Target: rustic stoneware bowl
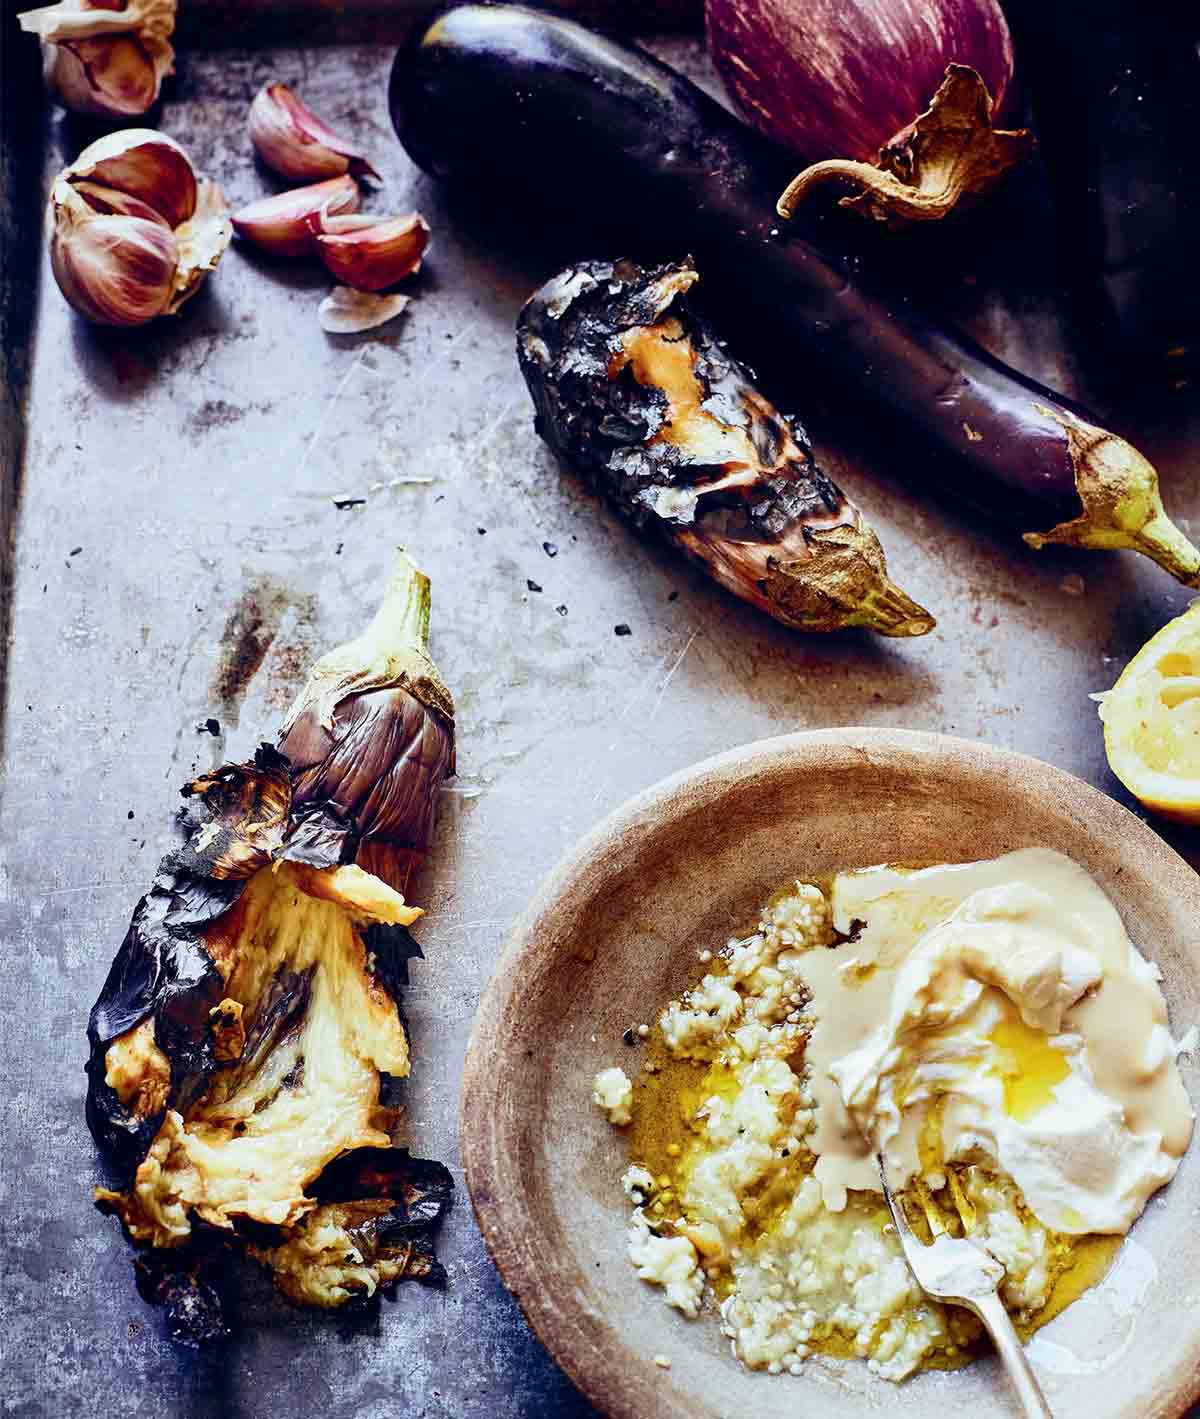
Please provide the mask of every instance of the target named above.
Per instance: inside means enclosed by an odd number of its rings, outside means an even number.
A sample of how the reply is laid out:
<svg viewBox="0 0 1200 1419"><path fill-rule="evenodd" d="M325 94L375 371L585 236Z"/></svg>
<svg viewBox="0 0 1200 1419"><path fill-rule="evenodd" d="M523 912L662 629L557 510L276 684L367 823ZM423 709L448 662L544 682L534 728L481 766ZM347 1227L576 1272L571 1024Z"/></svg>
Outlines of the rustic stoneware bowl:
<svg viewBox="0 0 1200 1419"><path fill-rule="evenodd" d="M639 1282L624 1256L628 1205L618 1183L625 1164L622 1138L590 1104L591 1079L610 1063L636 1069L639 1054L621 1043L624 1029L649 1018L692 978L697 950L722 944L771 892L797 874L895 861L971 860L1034 844L1059 849L1089 869L1114 900L1135 943L1160 965L1176 1037L1200 1018L1200 878L1134 815L1074 777L1027 757L931 733L844 728L770 739L715 757L646 791L607 820L551 876L513 932L479 1012L469 1050L462 1100L463 1149L469 1188L483 1235L504 1280L545 1345L597 1407L622 1419L848 1419L876 1413L894 1419L943 1419L950 1412L982 1419L1011 1419L1018 1411L990 1356L959 1372L923 1374L898 1387L873 1377L861 1363L811 1360L800 1378L748 1373L733 1359L712 1315L690 1322L664 1304L659 1290ZM1179 1419L1200 1386L1200 1149L1194 1143L1173 1184L1156 1197L1127 1240L1109 1277L1042 1331L1029 1348L1056 1419ZM1200 1096L1200 1072L1193 1054L1180 1060L1192 1099Z"/></svg>

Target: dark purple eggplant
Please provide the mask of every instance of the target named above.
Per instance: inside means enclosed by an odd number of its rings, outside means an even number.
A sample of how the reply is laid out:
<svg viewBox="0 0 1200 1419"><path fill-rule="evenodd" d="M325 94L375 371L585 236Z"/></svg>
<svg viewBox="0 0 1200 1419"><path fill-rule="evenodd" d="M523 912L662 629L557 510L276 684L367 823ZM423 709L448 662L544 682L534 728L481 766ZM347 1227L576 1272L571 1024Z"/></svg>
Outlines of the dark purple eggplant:
<svg viewBox="0 0 1200 1419"><path fill-rule="evenodd" d="M1050 176L1061 231L1064 275L1081 298L1080 308L1112 347L1125 347L1127 369L1147 360L1171 359L1177 367L1200 356L1200 285L1196 271L1200 234L1200 6L1186 3L1134 3L1124 0L1006 0L1019 39L1041 147Z"/></svg>
<svg viewBox="0 0 1200 1419"><path fill-rule="evenodd" d="M780 197L779 213L788 218L812 189L832 182L856 189L841 205L890 224L941 219L963 201L986 192L1017 162L1033 151L1032 134L999 128L1013 94L1013 45L1006 20L996 0L779 0L706 0L705 15L710 53L726 85L750 124L809 164Z"/></svg>
<svg viewBox="0 0 1200 1419"><path fill-rule="evenodd" d="M914 483L934 480L993 520L1019 529L1033 547L1051 542L1142 551L1188 585L1200 578L1200 554L1163 512L1155 471L1140 453L1079 406L1007 367L964 336L919 314L902 293L858 279L853 261L821 250L809 235L783 237L774 226L774 201L789 160L685 79L638 49L601 36L565 17L522 4L455 4L417 30L396 57L389 88L393 122L408 153L429 172L502 204L509 229L519 223L593 242L601 221L610 240L641 260L651 250L691 251L721 300L790 342L853 392L863 419L890 414L894 436ZM802 387L809 378L800 364L795 381Z"/></svg>
<svg viewBox="0 0 1200 1419"><path fill-rule="evenodd" d="M819 468L801 425L778 412L689 304L687 296L699 273L678 264L646 269L633 262L592 262L568 268L535 292L522 311L516 332L520 364L537 410L537 429L565 462L585 473L612 504L637 527L654 531L698 563L721 585L786 625L807 631L831 631L859 625L893 636L924 635L935 620L889 579L880 542L859 510Z"/></svg>
<svg viewBox="0 0 1200 1419"><path fill-rule="evenodd" d="M318 662L286 722L279 751L264 743L252 762L228 765L186 786L181 845L163 859L150 892L142 898L89 1021L87 1121L124 1185L96 1190L97 1204L118 1216L139 1253L138 1288L164 1305L175 1338L203 1341L224 1333L217 1276L223 1247L242 1245L269 1267L280 1290L297 1302L332 1308L408 1277L431 1283L443 1279L431 1242L453 1192L448 1171L391 1144L395 1113L381 1103L381 1074L407 1075L410 1051L399 1011L410 959L421 954L407 927L421 915L390 882L404 882L428 842L438 790L453 761L453 704L426 651L430 584L404 557L369 632Z"/></svg>

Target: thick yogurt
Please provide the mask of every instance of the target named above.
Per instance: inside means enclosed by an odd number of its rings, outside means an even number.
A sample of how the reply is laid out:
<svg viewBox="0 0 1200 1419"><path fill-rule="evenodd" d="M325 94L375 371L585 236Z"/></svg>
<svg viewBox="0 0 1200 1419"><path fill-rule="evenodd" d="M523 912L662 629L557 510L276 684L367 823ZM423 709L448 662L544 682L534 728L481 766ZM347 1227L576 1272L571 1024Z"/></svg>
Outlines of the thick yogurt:
<svg viewBox="0 0 1200 1419"><path fill-rule="evenodd" d="M1153 1193L1172 1178L1191 1136L1194 1115L1177 1069L1157 970L1132 946L1110 901L1083 869L1060 853L1029 848L990 861L912 871L880 867L838 876L831 889L834 926L857 937L852 944L806 952L798 970L812 997L813 1026L806 1053L817 1122L809 1141L826 1209L844 1208L848 1189L879 1190L873 1150L881 1149L896 1185L929 1171L930 1161L987 1161L1016 1182L1040 1223L1061 1233L1126 1232Z"/></svg>

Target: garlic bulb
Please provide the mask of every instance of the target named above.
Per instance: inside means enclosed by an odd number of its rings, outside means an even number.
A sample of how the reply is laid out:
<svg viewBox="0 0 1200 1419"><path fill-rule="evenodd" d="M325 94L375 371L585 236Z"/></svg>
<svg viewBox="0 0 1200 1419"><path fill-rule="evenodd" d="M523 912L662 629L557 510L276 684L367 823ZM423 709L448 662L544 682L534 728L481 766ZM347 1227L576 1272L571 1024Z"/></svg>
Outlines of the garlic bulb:
<svg viewBox="0 0 1200 1419"><path fill-rule="evenodd" d="M318 254L332 275L339 281L360 291L378 292L419 271L429 238L429 228L419 213L383 219L367 215L333 216L324 208L312 222Z"/></svg>
<svg viewBox="0 0 1200 1419"><path fill-rule="evenodd" d="M176 20L176 0L129 0L116 4L85 0L66 0L18 15L22 28L41 37L48 78L65 106L75 112L113 118L125 118L145 114L158 99L162 80L174 71L174 51L170 42Z"/></svg>
<svg viewBox="0 0 1200 1419"><path fill-rule="evenodd" d="M51 260L55 277L67 301L89 321L112 326L138 326L162 315L175 313L216 265L232 237L229 213L219 188L209 180L198 181L183 149L168 137L151 129L131 129L101 137L56 177L50 199L52 215Z"/></svg>
<svg viewBox="0 0 1200 1419"><path fill-rule="evenodd" d="M338 134L308 109L286 85L273 81L262 88L252 102L249 115L249 131L252 144L264 163L282 176L309 182L348 173L378 180L378 173L356 147Z"/></svg>
<svg viewBox="0 0 1200 1419"><path fill-rule="evenodd" d="M348 174L259 199L233 213L232 222L235 233L241 238L274 255L293 257L308 255L313 251L315 238L310 220L324 211L329 217L357 212L360 195L358 185Z"/></svg>

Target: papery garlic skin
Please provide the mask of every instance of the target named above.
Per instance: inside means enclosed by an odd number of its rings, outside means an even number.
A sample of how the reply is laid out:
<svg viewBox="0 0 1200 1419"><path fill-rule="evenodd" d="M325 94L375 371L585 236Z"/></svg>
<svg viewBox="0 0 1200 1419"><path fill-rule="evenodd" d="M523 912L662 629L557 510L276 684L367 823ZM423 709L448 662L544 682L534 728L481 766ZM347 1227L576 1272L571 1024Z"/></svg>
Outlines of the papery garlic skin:
<svg viewBox="0 0 1200 1419"><path fill-rule="evenodd" d="M47 77L68 110L107 118L128 118L146 113L158 99L163 79L174 72L174 51L170 41L175 25L177 0L132 0L116 7L87 5L86 0L64 0L60 3L18 15L22 28L42 39Z"/></svg>
<svg viewBox="0 0 1200 1419"><path fill-rule="evenodd" d="M228 206L220 187L212 179L202 179L198 185L196 208L191 218L174 229L180 252L180 264L176 272L174 296L165 313L173 314L199 289L205 276L214 270L232 238L232 225Z"/></svg>
<svg viewBox="0 0 1200 1419"><path fill-rule="evenodd" d="M79 180L71 183L73 191L82 198L92 210L105 215L121 215L138 217L158 224L170 230L170 223L157 209L133 195L97 182Z"/></svg>
<svg viewBox="0 0 1200 1419"><path fill-rule="evenodd" d="M97 324L131 327L174 312L197 291L205 275L215 267L233 235L228 210L217 184L196 178L189 159L177 143L152 129L131 129L105 136L91 145L54 180L50 201L52 218L51 255L53 273L66 299L85 318Z"/></svg>
<svg viewBox="0 0 1200 1419"><path fill-rule="evenodd" d="M317 218L315 241L318 254L331 274L339 281L360 291L379 292L420 271L422 257L428 245L430 229L419 213L382 219L359 215L339 218L323 213Z"/></svg>
<svg viewBox="0 0 1200 1419"><path fill-rule="evenodd" d="M330 334L348 335L361 333L386 323L402 314L412 299L405 295L362 292L345 285L338 285L322 300L318 308L318 318L322 329Z"/></svg>
<svg viewBox="0 0 1200 1419"><path fill-rule="evenodd" d="M249 135L256 152L265 164L280 175L300 181L309 182L347 174L378 179L379 175L359 149L322 121L283 83L273 82L264 86L252 101L249 114Z"/></svg>
<svg viewBox="0 0 1200 1419"><path fill-rule="evenodd" d="M349 174L259 199L232 214L233 229L239 237L274 255L289 257L299 257L313 253L315 237L310 220L323 213L331 217L357 212L360 196L357 183Z"/></svg>

